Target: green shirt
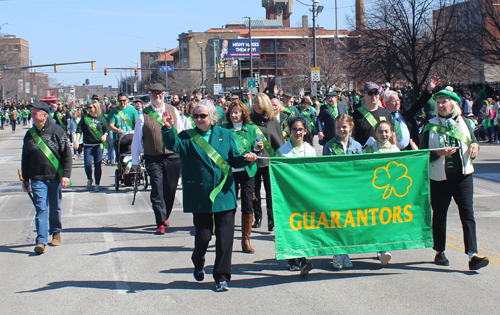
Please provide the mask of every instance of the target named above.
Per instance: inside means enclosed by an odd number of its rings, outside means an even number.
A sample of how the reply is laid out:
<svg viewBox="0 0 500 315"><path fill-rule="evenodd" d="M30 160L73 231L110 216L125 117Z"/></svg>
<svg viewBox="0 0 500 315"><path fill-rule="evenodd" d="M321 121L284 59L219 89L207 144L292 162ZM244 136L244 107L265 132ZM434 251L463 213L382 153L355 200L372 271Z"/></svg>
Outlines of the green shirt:
<svg viewBox="0 0 500 315"><path fill-rule="evenodd" d="M133 106L129 105L124 109L120 110L118 106L112 109L108 117L108 123L114 123L115 127L124 131L127 132L134 130L135 124L138 118L138 112ZM129 119L133 126L131 126L123 119L119 113L120 111ZM114 141L118 141L118 133L113 131L113 137Z"/></svg>
<svg viewBox="0 0 500 315"><path fill-rule="evenodd" d="M104 117L102 116L93 117L86 114L80 121L78 125L76 133L83 134L83 144L100 144L102 140L96 137L96 136L85 120L86 115L90 118L95 125L97 130L102 134L108 133L108 125Z"/></svg>

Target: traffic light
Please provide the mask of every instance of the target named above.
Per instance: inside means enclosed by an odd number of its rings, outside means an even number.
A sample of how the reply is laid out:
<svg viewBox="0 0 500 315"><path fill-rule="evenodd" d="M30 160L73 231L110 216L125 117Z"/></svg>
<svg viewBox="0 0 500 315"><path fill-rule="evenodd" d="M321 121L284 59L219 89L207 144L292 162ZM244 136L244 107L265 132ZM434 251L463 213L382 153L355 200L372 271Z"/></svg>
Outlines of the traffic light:
<svg viewBox="0 0 500 315"><path fill-rule="evenodd" d="M58 71L58 65L56 64L54 64L54 72L57 73Z"/></svg>
<svg viewBox="0 0 500 315"><path fill-rule="evenodd" d="M226 63L222 62L220 64L220 72L225 72L225 64Z"/></svg>
<svg viewBox="0 0 500 315"><path fill-rule="evenodd" d="M104 74L106 77L107 73L107 68L104 68Z"/></svg>
<svg viewBox="0 0 500 315"><path fill-rule="evenodd" d="M134 67L134 73L136 77L138 75L138 71L137 67Z"/></svg>
<svg viewBox="0 0 500 315"><path fill-rule="evenodd" d="M95 69L95 61L92 61L91 66L92 71L96 70Z"/></svg>

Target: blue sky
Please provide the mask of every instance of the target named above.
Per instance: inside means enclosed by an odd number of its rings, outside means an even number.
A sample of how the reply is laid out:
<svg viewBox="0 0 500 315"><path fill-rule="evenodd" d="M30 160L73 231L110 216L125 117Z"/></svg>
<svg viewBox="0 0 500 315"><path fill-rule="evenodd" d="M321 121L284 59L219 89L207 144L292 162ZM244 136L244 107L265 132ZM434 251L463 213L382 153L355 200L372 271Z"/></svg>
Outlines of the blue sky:
<svg viewBox="0 0 500 315"><path fill-rule="evenodd" d="M249 16L253 19L266 16L261 0L178 0L148 1L116 0L18 1L0 1L0 25L7 22L12 24L2 26L2 33L14 35L29 41L30 47L30 56L34 65L96 60L96 71L91 71L90 65L59 66L59 73L54 73L52 68L38 68L36 72L44 72L64 85L82 85L87 77L91 84L118 85L114 73L119 77L121 73L109 71L108 76L104 76L102 68L125 67L134 67L140 60L140 52L144 50L154 50L155 46L165 48L173 48L178 46L177 38L179 34L186 31L202 32L214 27L220 27L234 20L243 21L243 16ZM335 29L335 0L319 0L325 8L318 18L317 24L328 29ZM338 9L339 29L349 29L346 17L354 14L354 1L338 0ZM309 8L295 1L290 24L299 26L302 15L308 14ZM300 0L304 3L312 5L312 0Z"/></svg>

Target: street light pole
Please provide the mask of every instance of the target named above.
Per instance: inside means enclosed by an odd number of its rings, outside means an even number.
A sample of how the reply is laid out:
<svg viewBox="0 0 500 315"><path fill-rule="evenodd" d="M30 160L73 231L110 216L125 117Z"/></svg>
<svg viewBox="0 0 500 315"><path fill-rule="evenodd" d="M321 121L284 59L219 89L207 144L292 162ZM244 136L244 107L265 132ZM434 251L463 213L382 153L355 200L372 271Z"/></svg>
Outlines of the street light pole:
<svg viewBox="0 0 500 315"><path fill-rule="evenodd" d="M313 17L313 64L316 69L317 65L317 57L316 38L316 26L315 22L316 14L316 3L320 0L313 0L313 7L312 11Z"/></svg>
<svg viewBox="0 0 500 315"><path fill-rule="evenodd" d="M0 33L2 28L4 25L11 25L11 23L7 22L0 25Z"/></svg>
<svg viewBox="0 0 500 315"><path fill-rule="evenodd" d="M249 36L250 54L250 78L253 78L253 55L252 38L252 34L251 21L251 17L245 17L243 18L248 18L249 22Z"/></svg>

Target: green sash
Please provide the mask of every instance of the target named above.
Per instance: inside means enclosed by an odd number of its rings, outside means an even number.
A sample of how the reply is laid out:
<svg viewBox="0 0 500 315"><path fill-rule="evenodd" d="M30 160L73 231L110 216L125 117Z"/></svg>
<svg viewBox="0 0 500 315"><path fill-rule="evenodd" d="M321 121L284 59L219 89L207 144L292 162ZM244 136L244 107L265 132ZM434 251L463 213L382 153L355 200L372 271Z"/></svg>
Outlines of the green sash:
<svg viewBox="0 0 500 315"><path fill-rule="evenodd" d="M190 116L188 116L186 115L187 118L190 123L191 123L193 129L194 128L195 128L196 125L192 117Z"/></svg>
<svg viewBox="0 0 500 315"><path fill-rule="evenodd" d="M401 128L400 123L397 117L397 112L393 113L393 118L395 126L395 130L398 142L402 140L402 132Z"/></svg>
<svg viewBox="0 0 500 315"><path fill-rule="evenodd" d="M365 152L368 153L374 153L374 150L372 146L366 146L365 148Z"/></svg>
<svg viewBox="0 0 500 315"><path fill-rule="evenodd" d="M222 189L227 179L227 178L231 171L231 169L227 163L215 149L194 129L184 130L191 138L209 157L221 170L223 174L223 178L219 185L213 189L210 195L210 199L213 203L216 197Z"/></svg>
<svg viewBox="0 0 500 315"><path fill-rule="evenodd" d="M462 141L470 148L471 142L472 141L463 134L457 130L452 130L444 126L437 125L435 124L429 123L424 127L424 132L427 131L432 131L436 133L443 134L450 136Z"/></svg>
<svg viewBox="0 0 500 315"><path fill-rule="evenodd" d="M91 118L89 116L85 116L84 119L87 124L94 134L100 141L103 135L101 132L99 132ZM101 143L101 148L108 148L108 145L106 141L102 142Z"/></svg>
<svg viewBox="0 0 500 315"><path fill-rule="evenodd" d="M31 127L29 131L32 137L41 150L44 154L49 160L55 168L56 169L60 179L62 179L63 175L63 169L59 162L54 154L44 141L41 139L36 130L36 127ZM70 183L68 187L72 184L70 180Z"/></svg>
<svg viewBox="0 0 500 315"><path fill-rule="evenodd" d="M270 157L274 157L276 153L263 133L259 127L251 120L250 121L249 125L250 124L254 126L257 134L258 136L262 137L262 142L263 140L264 147L268 153Z"/></svg>
<svg viewBox="0 0 500 315"><path fill-rule="evenodd" d="M147 108L144 108L143 112L150 115L152 117L157 121L163 126L165 125L162 119L159 114L150 107L145 107Z"/></svg>
<svg viewBox="0 0 500 315"><path fill-rule="evenodd" d="M252 152L251 147L253 146L248 142L249 141L236 132L232 128L231 130L236 137L234 137L237 146L240 153ZM255 176L257 170L257 166L255 162L253 164L246 166L245 167L246 170L249 177L251 177Z"/></svg>
<svg viewBox="0 0 500 315"><path fill-rule="evenodd" d="M311 125L311 130L312 132L315 128L315 124L314 121L306 110L302 109L304 108L300 106L300 110L303 115L307 118Z"/></svg>
<svg viewBox="0 0 500 315"><path fill-rule="evenodd" d="M377 123L377 121L371 113L363 106L362 106L358 108L358 110L365 118L370 124L374 129Z"/></svg>
<svg viewBox="0 0 500 315"><path fill-rule="evenodd" d="M55 115L58 121L63 128L66 132L68 131L67 126L62 122L62 118L60 113L58 112L56 112L56 115Z"/></svg>
<svg viewBox="0 0 500 315"><path fill-rule="evenodd" d="M345 155L345 153L343 149L341 144L334 138L332 138L329 142L329 143L331 146L336 155Z"/></svg>
<svg viewBox="0 0 500 315"><path fill-rule="evenodd" d="M337 118L339 114L338 110L338 106L333 106L329 104L326 104L326 106L330 111L334 117L335 118ZM336 103L335 105L337 105ZM332 147L333 149L333 146Z"/></svg>
<svg viewBox="0 0 500 315"><path fill-rule="evenodd" d="M134 129L134 127L132 123L128 117L120 110L118 109L117 111L120 117L124 119L127 124L128 124L130 128L131 126L131 129Z"/></svg>

